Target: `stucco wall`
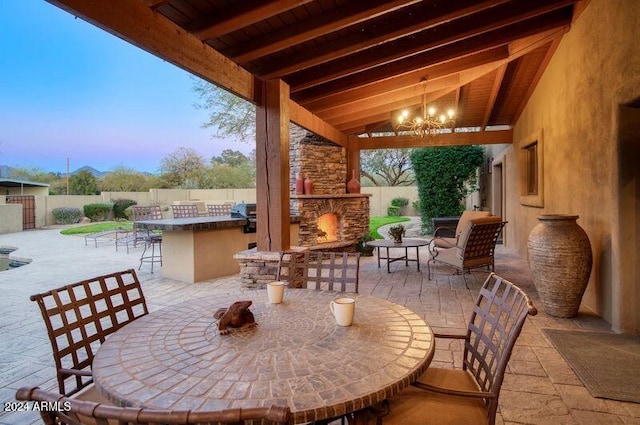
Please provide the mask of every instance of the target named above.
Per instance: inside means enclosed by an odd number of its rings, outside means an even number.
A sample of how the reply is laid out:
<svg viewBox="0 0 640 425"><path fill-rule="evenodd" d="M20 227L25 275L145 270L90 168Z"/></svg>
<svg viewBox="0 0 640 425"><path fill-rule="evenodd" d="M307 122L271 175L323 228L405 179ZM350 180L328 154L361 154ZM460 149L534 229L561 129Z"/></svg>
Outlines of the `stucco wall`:
<svg viewBox="0 0 640 425"><path fill-rule="evenodd" d="M2 220L0 220L0 234L3 234L19 232L23 230L22 209L22 204L8 204L0 203L0 217L2 217Z"/></svg>
<svg viewBox="0 0 640 425"><path fill-rule="evenodd" d="M594 266L582 306L606 318L619 331L626 327L619 319L619 281L613 278L618 255L624 255L617 229L617 206L620 202L617 189L618 158L617 151L617 121L618 105L626 103L640 96L640 50L637 45L640 38L640 1L620 0L593 0L564 37L548 66L514 129L514 145L506 151L508 243L526 256L527 235L537 223L536 217L542 213L579 214L578 223L585 229L591 241L594 257ZM518 181L519 169L517 156L521 141L540 130L543 134L544 152L544 207L538 208L520 205Z"/></svg>

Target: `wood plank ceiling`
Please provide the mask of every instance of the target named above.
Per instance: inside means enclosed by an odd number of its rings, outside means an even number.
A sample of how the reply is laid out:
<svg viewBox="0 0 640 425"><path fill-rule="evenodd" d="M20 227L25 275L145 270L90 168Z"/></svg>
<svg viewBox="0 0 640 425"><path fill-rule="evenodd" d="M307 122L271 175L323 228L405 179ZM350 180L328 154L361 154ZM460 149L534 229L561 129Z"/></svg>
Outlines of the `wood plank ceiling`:
<svg viewBox="0 0 640 425"><path fill-rule="evenodd" d="M471 127L512 126L518 117L562 35L568 30L580 0L404 0L284 0L278 1L238 0L148 0L145 4L257 77L263 79L280 78L291 86L291 99L344 133L351 135L393 132L393 117L404 109L419 111L425 91L429 104L441 109L453 108L457 111L456 127Z"/></svg>

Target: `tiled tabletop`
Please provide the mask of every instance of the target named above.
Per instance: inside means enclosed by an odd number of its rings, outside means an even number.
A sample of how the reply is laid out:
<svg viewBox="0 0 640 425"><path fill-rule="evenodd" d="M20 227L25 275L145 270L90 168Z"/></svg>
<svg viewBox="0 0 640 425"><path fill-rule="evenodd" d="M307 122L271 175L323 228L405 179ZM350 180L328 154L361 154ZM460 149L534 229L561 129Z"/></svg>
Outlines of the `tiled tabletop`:
<svg viewBox="0 0 640 425"><path fill-rule="evenodd" d="M398 392L423 373L430 363L435 348L431 329L418 315L405 307L382 299L354 294L357 300L354 322L351 327L337 327L328 305L339 293L288 288L283 304L268 304L265 289L198 299L163 309L137 320L114 334L101 346L93 363L93 376L99 390L116 404L171 409L213 410L231 407L245 407L278 404L291 406L294 424L337 416L372 405ZM234 330L229 335L220 335L213 314L219 307L227 307L238 300L253 300L252 308L258 327Z"/></svg>

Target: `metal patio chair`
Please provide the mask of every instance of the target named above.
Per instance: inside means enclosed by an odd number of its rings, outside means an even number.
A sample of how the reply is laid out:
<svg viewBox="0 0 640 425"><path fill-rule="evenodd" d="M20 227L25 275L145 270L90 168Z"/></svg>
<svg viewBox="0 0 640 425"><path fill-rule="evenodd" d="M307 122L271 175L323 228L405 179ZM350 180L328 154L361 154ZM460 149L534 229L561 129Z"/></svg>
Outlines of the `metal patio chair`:
<svg viewBox="0 0 640 425"><path fill-rule="evenodd" d="M258 423L275 424L288 424L290 419L290 409L286 406L276 406L248 408L232 408L215 411L166 410L135 407L119 407L70 398L37 388L22 387L16 392L16 399L28 401L45 402L48 408L40 411L43 422L47 425L65 424L70 425L145 425L156 424L179 425L204 425Z"/></svg>
<svg viewBox="0 0 640 425"><path fill-rule="evenodd" d="M491 272L480 290L468 324L466 335L435 334L436 338L458 339L464 341L464 346L461 369L450 369L429 367L424 375L410 386L389 400L389 414L383 418L383 424L436 424L440 425L483 424L494 425L500 392L506 368L514 346L524 324L527 315L536 315L537 311L528 296L514 284Z"/></svg>

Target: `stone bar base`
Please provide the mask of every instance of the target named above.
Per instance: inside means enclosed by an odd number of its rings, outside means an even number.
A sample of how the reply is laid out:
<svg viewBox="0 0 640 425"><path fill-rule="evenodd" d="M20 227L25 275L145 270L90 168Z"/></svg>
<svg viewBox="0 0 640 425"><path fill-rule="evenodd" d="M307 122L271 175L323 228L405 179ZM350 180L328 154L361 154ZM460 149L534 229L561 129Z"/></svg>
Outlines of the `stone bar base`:
<svg viewBox="0 0 640 425"><path fill-rule="evenodd" d="M239 273L240 275L241 287L248 288L265 288L267 283L275 280L277 275L280 256L280 252L258 251L255 248L239 252L234 255L234 259L238 261L240 269ZM310 248L304 247L293 247L287 251L300 252L304 252Z"/></svg>

